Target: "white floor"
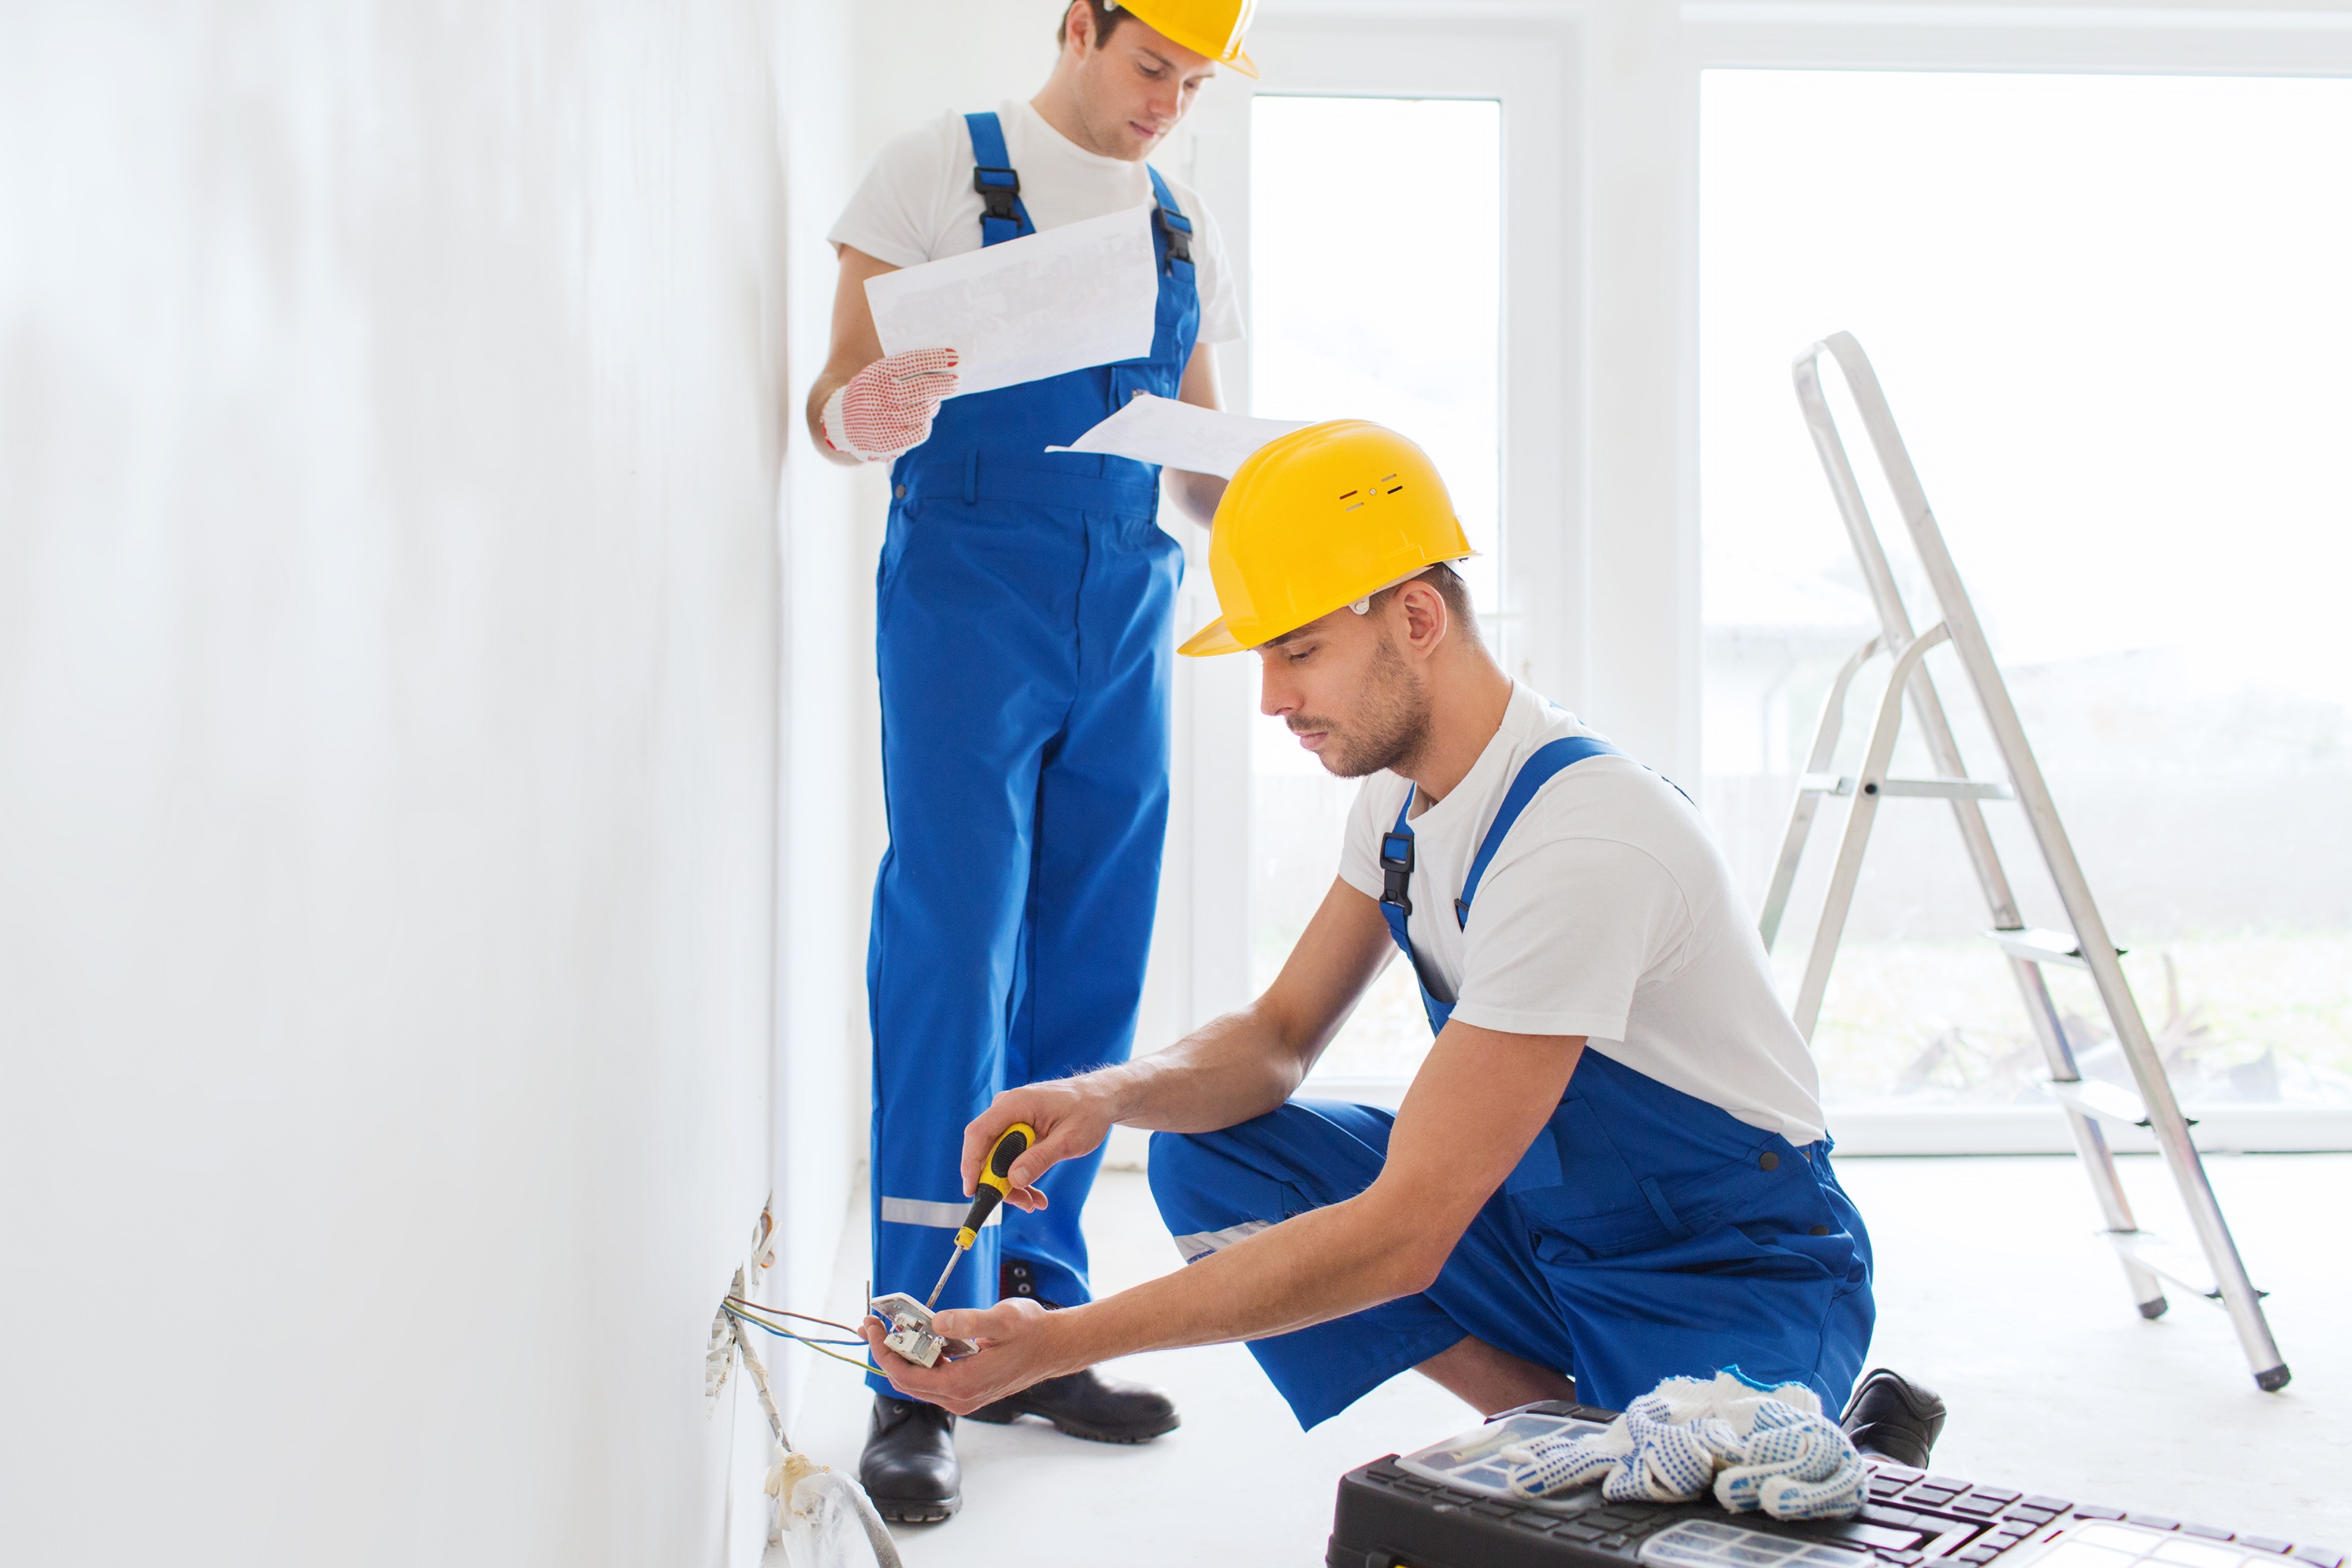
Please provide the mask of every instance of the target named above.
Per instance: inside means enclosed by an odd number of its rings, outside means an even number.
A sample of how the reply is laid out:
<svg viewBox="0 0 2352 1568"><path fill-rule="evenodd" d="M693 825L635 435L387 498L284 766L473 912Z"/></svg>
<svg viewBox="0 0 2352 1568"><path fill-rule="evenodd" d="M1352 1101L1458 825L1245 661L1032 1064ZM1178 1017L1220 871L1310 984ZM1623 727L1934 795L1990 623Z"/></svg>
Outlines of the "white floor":
<svg viewBox="0 0 2352 1568"><path fill-rule="evenodd" d="M2137 1318L2110 1256L2085 1234L2095 1221L2079 1172L2067 1158L1850 1159L1839 1170L1873 1230L1879 1268L1879 1330L1872 1354L1942 1392L1953 1413L1935 1461L1937 1470L2352 1549L2352 1155L2213 1156L2208 1166L2260 1286L2295 1381L2279 1396L2255 1390L2221 1312L2191 1300L2154 1323ZM1075 1565L1321 1564L1336 1479L1348 1468L1475 1424L1475 1414L1418 1377L1402 1377L1312 1433L1302 1434L1244 1351L1230 1346L1136 1357L1118 1369L1171 1390L1186 1423L1171 1436L1135 1448L1076 1442L1038 1423L960 1428L966 1504L957 1520L898 1531L908 1568ZM1106 1173L1087 1215L1098 1291L1117 1289L1178 1266L1139 1174ZM854 1372L820 1363L793 1437L814 1458L855 1471L868 1401ZM2132 1158L2126 1170L2147 1227L2185 1238L2160 1166ZM827 1311L853 1314L864 1280L865 1238L848 1239Z"/></svg>

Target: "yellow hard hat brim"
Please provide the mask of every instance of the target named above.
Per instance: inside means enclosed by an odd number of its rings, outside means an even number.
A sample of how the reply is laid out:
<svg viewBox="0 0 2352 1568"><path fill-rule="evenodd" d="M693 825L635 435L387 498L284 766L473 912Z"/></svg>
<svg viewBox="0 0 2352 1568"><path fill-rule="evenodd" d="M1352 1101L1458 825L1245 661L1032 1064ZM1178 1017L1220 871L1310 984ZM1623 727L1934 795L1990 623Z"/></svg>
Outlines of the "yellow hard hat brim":
<svg viewBox="0 0 2352 1568"><path fill-rule="evenodd" d="M1230 67L1241 74L1253 79L1258 79L1261 72L1245 51L1236 50L1230 57L1221 62Z"/></svg>
<svg viewBox="0 0 2352 1568"><path fill-rule="evenodd" d="M1245 651L1244 645L1233 636L1223 617L1220 616L1201 629L1180 646L1179 653L1184 656L1203 657Z"/></svg>

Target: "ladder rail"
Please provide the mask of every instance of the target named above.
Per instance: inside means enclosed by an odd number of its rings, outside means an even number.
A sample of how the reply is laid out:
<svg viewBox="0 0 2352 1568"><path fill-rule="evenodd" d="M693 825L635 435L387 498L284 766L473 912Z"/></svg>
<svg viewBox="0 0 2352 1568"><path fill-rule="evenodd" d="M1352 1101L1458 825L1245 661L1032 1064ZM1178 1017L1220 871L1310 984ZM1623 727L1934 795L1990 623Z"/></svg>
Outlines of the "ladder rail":
<svg viewBox="0 0 2352 1568"><path fill-rule="evenodd" d="M1882 623L1881 643L1898 652L1913 636L1909 615L1820 381L1818 359L1836 340L1814 344L1792 364L1792 378L1811 437ZM2022 929L2024 921L1977 801L1955 799L1952 803L1955 821L1995 928ZM2040 967L2011 956L2009 969L2053 1082L2078 1082L2081 1074ZM2071 1104L2064 1110L2103 1216L2112 1232L2137 1229L2133 1213L2103 1129ZM1966 778L1967 771L1929 673L1922 666L1912 676L1914 709L1937 767L1948 777ZM1811 825L1815 801L1801 790L1772 887L1784 906ZM2160 1281L2125 1251L2118 1251L2128 1286L2143 1315L2154 1317L2165 1310ZM1825 770L1837 737L1827 728L1832 716L1826 705L1810 772ZM1767 899L1773 919L1765 940L1769 950L1782 914ZM1924 492L1912 471L1908 490L1925 505ZM1843 726L1843 701L1835 716Z"/></svg>
<svg viewBox="0 0 2352 1568"><path fill-rule="evenodd" d="M2072 1102L2062 1102L2079 1157L2083 1160L2110 1238L2137 1234L2136 1218L2114 1163L2104 1128ZM2038 964L2011 953L2006 956L2054 1083L2081 1082L2080 1071ZM1781 854L1759 922L1765 951L1771 951L1821 799L1821 793L1801 788L1795 796ZM1873 637L1845 661L1826 696L1807 771L1817 774L1827 768L1843 727L1845 703L1854 676L1885 645L1883 637ZM2134 1252L2120 1246L2116 1250L2136 1305L2144 1317L2160 1316L2168 1308L2159 1276L2141 1265ZM1824 967L1813 1004L1803 1011L1801 1031L1810 1042L1827 978ZM1824 954L1824 965L1833 956L1835 943L1823 949L1817 931L1813 952Z"/></svg>
<svg viewBox="0 0 2352 1568"><path fill-rule="evenodd" d="M1822 798L1818 793L1799 790L1759 919L1761 939L1768 955L1775 944L1802 852ZM1851 654L1841 667L1824 701L1806 772L1820 773L1829 769L1843 724L1845 701L1853 680L1865 663L1885 646L1884 635L1874 635Z"/></svg>
<svg viewBox="0 0 2352 1568"><path fill-rule="evenodd" d="M1818 448L1823 428L1812 419L1814 402L1827 414L1815 367L1820 352L1828 351L1840 366L1943 618L1941 622L1968 676L2138 1088L2156 1137L2259 1385L2269 1391L2284 1385L2289 1376L2245 1268L2111 939L1968 595L1874 372L1855 338L1841 331L1817 344L1800 361L1799 389ZM1864 512L1861 519L1872 548L1878 544ZM1955 810L1975 810L1975 801L1955 800Z"/></svg>
<svg viewBox="0 0 2352 1568"><path fill-rule="evenodd" d="M1832 873L1815 936L1791 1015L1801 1034L1810 1045L1843 932L1882 794L1880 788L1900 727L1907 680L1926 653L1948 639L1941 622L1913 638L1895 660L1881 701Z"/></svg>
<svg viewBox="0 0 2352 1568"><path fill-rule="evenodd" d="M1899 654L1914 636L1909 615L1821 384L1817 361L1824 345L1817 344L1796 361L1791 371L1805 421L1866 583L1889 650ZM1955 819L1996 927L2022 925L2012 892L1977 801L1957 799L1951 802ZM1918 668L1911 678L1913 706L1935 767L1945 778L1964 779L1969 776L1937 693L1926 669Z"/></svg>

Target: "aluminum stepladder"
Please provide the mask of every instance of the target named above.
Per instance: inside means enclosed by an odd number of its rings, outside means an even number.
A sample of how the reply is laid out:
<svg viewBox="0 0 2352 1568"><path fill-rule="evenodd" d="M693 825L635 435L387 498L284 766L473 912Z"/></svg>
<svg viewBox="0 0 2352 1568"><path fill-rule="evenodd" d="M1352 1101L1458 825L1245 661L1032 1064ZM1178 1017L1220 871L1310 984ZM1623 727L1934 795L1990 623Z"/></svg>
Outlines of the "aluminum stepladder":
<svg viewBox="0 0 2352 1568"><path fill-rule="evenodd" d="M1845 661L1829 693L1759 923L1768 952L1776 939L1814 816L1824 795L1853 800L1792 1015L1810 1043L1880 800L1894 796L1948 800L1993 919L1987 936L2003 951L2049 1067L2048 1092L2062 1104L2106 1224L2100 1235L2115 1248L2143 1317L2165 1312L2164 1280L2221 1302L2229 1314L2259 1387L2274 1392L2290 1379L2120 962L1870 362L1853 336L1841 332L1811 346L1791 367L1798 398L1883 629ZM1838 363L1942 616L1916 633L1822 387L1819 359L1825 351ZM2149 1127L2178 1186L2215 1286L2200 1281L2193 1260L2137 1226L2101 1123ZM2140 1093L2082 1077L2042 973L2049 963L2088 969ZM1987 799L2020 803L2074 930L2072 935L2026 927L1979 805ZM1924 655L1948 642L1966 673L2009 774L2006 784L1969 778ZM1849 687L1863 666L1883 651L1893 664L1858 774L1832 774ZM1908 780L1886 776L1906 700L1939 778Z"/></svg>

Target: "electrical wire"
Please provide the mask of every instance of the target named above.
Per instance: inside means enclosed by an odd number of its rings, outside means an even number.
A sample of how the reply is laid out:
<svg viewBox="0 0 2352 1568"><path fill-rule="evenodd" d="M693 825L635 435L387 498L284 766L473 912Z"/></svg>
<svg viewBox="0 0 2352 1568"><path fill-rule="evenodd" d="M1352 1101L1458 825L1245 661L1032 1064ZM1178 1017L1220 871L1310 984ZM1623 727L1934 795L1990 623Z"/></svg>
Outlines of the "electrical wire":
<svg viewBox="0 0 2352 1568"><path fill-rule="evenodd" d="M730 1298L724 1304L738 1314L755 1318L793 1337L808 1340L812 1343L856 1346L865 1344L864 1338L833 1338L811 1334L806 1331L770 1322L772 1317L783 1315L755 1302L750 1302L738 1298Z"/></svg>
<svg viewBox="0 0 2352 1568"><path fill-rule="evenodd" d="M867 1361L850 1358L825 1347L829 1344L866 1343L863 1339L854 1342L816 1340L768 1322L737 1306L732 1297L723 1306L730 1316L761 1329L769 1333L794 1341L821 1354L864 1371L878 1371Z"/></svg>
<svg viewBox="0 0 2352 1568"><path fill-rule="evenodd" d="M856 1326L755 1302L739 1295L730 1295L725 1300L737 1305L772 1316L796 1319L839 1330L844 1333L854 1335L859 1332ZM864 1343L861 1339L850 1343Z"/></svg>
<svg viewBox="0 0 2352 1568"><path fill-rule="evenodd" d="M866 1343L864 1339L834 1339L810 1335L780 1324L770 1322L754 1310L735 1308L735 1314L758 1322L782 1335L793 1338L813 1345L830 1345L845 1347L863 1348Z"/></svg>
<svg viewBox="0 0 2352 1568"><path fill-rule="evenodd" d="M865 1371L877 1370L866 1362L840 1354L837 1351L826 1347L826 1343L810 1339L730 1307L727 1309L732 1316L773 1335L795 1341L817 1354Z"/></svg>

